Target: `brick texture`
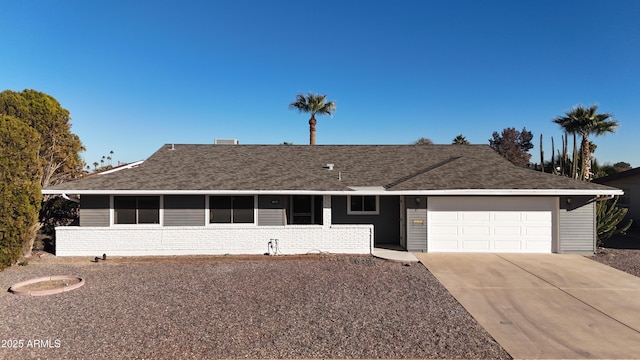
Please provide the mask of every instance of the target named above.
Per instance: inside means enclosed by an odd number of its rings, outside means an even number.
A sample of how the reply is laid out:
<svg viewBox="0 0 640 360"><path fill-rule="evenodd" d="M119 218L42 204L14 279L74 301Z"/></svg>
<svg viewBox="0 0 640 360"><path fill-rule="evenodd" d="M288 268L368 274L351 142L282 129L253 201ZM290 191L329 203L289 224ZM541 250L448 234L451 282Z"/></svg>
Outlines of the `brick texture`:
<svg viewBox="0 0 640 360"><path fill-rule="evenodd" d="M287 226L221 226L187 227L135 226L120 226L108 228L100 227L56 227L56 256L98 256L104 253L115 256L177 255L264 254L268 252L288 255L323 252L351 254L371 254L373 239L373 225L333 225L329 227L317 225L291 225Z"/></svg>

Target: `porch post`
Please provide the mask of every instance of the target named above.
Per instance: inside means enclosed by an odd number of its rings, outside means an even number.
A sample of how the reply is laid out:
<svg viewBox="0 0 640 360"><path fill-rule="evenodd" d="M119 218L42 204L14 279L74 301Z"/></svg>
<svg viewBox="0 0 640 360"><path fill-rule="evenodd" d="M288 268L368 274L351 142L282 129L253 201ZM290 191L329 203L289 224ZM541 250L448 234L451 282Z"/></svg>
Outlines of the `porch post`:
<svg viewBox="0 0 640 360"><path fill-rule="evenodd" d="M322 212L323 220L323 227L327 228L331 226L331 195L323 195L323 208Z"/></svg>

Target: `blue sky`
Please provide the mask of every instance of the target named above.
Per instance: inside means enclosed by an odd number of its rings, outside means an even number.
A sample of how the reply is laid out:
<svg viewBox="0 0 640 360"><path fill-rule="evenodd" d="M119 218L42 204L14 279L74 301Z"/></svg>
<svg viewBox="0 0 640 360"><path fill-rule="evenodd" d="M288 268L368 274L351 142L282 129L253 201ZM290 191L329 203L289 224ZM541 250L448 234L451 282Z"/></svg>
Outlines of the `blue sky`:
<svg viewBox="0 0 640 360"><path fill-rule="evenodd" d="M164 143L212 143L215 138L237 138L244 144L308 143L308 116L287 109L297 92L325 94L338 105L334 117L319 117L317 144L406 144L424 136L438 143L449 143L460 132L473 143L487 144L492 132L509 127L526 128L534 133L533 162L539 162L539 136L543 133L547 160L552 135L558 148L562 132L551 120L579 104L599 104L601 112L611 112L620 123L617 133L592 139L599 145L594 155L602 162L626 161L640 167L640 153L635 146L640 128L640 1L458 1L325 1L321 2L237 0L233 1L125 1L40 0L0 2L0 90L36 89L52 95L71 112L74 133L79 135L87 149L83 156L89 165L114 150L114 160L129 162L146 158Z"/></svg>

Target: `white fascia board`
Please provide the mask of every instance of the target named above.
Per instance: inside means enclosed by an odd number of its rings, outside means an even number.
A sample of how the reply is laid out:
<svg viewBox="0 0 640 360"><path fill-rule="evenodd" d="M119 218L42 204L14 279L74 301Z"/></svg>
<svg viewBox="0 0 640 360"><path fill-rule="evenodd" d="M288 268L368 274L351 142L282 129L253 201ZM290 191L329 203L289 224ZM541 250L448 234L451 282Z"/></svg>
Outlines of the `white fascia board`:
<svg viewBox="0 0 640 360"><path fill-rule="evenodd" d="M361 187L357 187L353 186L355 187L350 187L353 191L366 192L372 192L370 191L377 192L386 192L386 190L383 186L379 186Z"/></svg>
<svg viewBox="0 0 640 360"><path fill-rule="evenodd" d="M86 194L99 195L214 195L219 194L260 195L358 195L405 195L416 196L421 195L444 196L512 196L557 196L561 195L572 196L605 196L624 195L623 191L618 189L606 190L564 189L480 189L424 190L389 191L374 189L363 189L348 191L288 190L60 190L44 189L41 194L48 195L59 195L63 194L80 195Z"/></svg>
<svg viewBox="0 0 640 360"><path fill-rule="evenodd" d="M461 196L459 195L480 196L557 196L561 195L572 196L578 196L583 195L587 196L600 195L606 196L623 195L623 191L619 189L603 190L581 189L463 189L457 190L437 190L415 191L401 191L402 195L442 195L440 196L452 195ZM393 192L387 192L388 194Z"/></svg>

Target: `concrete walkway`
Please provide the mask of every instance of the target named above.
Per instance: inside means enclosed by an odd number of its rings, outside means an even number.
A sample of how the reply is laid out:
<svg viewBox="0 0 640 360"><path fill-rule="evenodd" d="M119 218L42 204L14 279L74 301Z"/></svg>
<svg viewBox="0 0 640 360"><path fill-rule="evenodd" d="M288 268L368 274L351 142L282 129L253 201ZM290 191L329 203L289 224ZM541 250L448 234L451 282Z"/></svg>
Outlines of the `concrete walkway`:
<svg viewBox="0 0 640 360"><path fill-rule="evenodd" d="M372 255L379 258L393 261L410 263L411 262L417 262L419 261L413 253L401 250L394 250L382 248L373 248Z"/></svg>
<svg viewBox="0 0 640 360"><path fill-rule="evenodd" d="M640 359L640 278L633 276L578 255L542 254L451 254L415 253L417 257L429 270L514 359L594 359L598 358L617 359Z"/></svg>

